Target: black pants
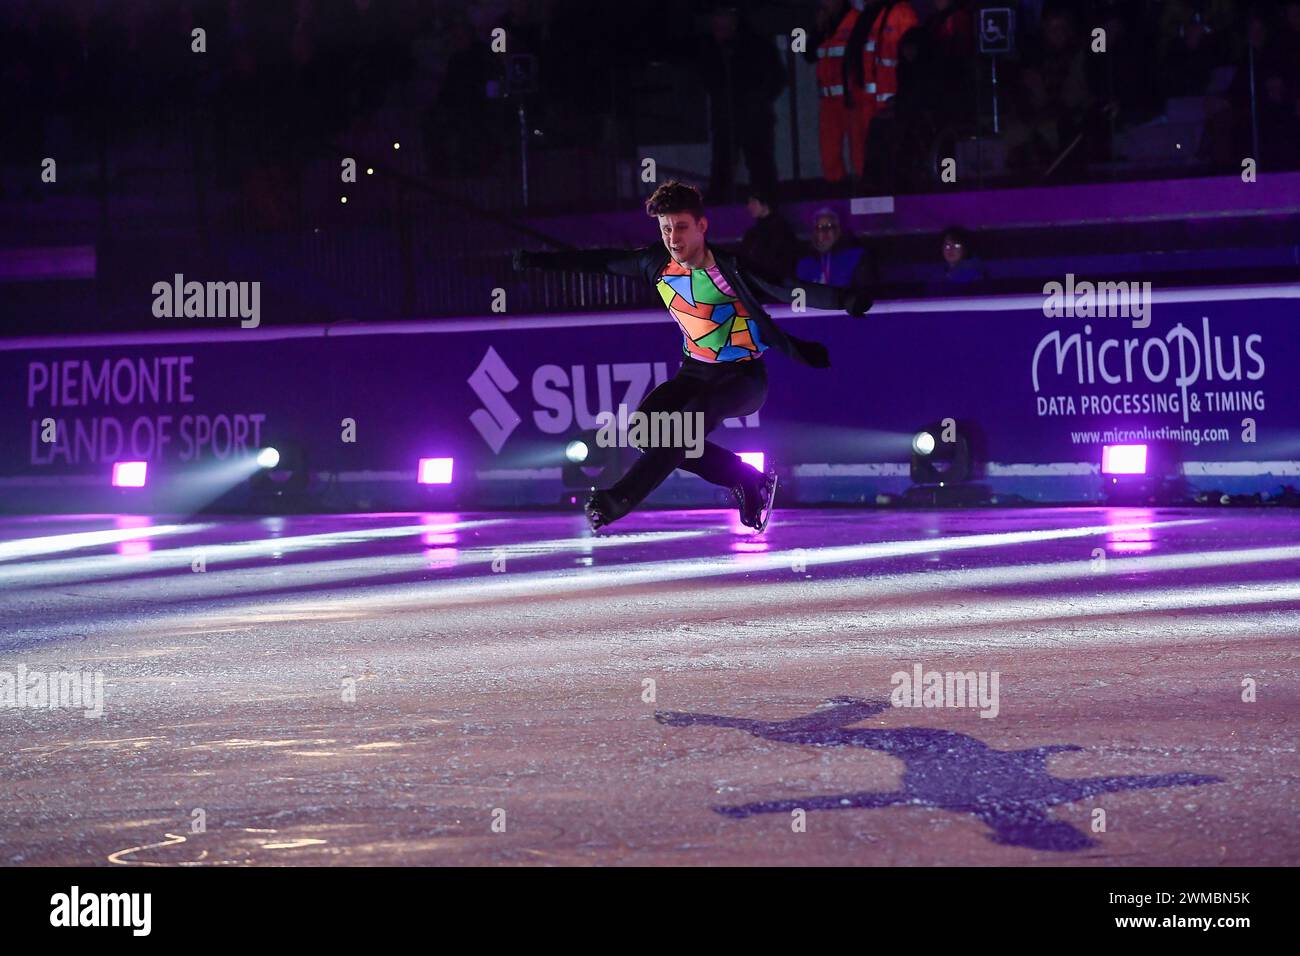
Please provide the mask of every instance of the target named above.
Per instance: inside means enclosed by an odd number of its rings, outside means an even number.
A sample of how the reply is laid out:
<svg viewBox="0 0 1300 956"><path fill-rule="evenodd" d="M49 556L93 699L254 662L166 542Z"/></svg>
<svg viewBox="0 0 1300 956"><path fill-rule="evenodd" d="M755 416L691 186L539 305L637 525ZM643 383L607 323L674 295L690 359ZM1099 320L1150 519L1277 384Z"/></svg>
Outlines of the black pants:
<svg viewBox="0 0 1300 956"><path fill-rule="evenodd" d="M653 389L637 410L647 414L657 412L702 413L704 434L712 432L724 419L752 414L762 406L767 392L767 372L762 358L738 362L706 363L685 357L677 375ZM635 507L676 469L681 468L720 486L733 487L757 474L734 453L719 445L705 440L702 455L694 458L686 456L684 447L644 447L640 457L610 491L625 498Z"/></svg>

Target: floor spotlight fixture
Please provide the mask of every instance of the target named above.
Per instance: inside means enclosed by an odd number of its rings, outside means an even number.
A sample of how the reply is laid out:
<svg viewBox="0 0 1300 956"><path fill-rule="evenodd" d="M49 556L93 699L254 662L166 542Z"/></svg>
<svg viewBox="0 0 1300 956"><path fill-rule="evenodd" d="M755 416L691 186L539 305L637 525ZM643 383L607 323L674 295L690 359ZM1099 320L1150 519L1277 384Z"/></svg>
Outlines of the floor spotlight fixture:
<svg viewBox="0 0 1300 956"><path fill-rule="evenodd" d="M1131 444L1127 445L1103 445L1101 471L1103 475L1111 476L1130 475L1143 475L1147 474L1148 446L1144 444Z"/></svg>
<svg viewBox="0 0 1300 956"><path fill-rule="evenodd" d="M565 457L568 462L580 465L585 463L590 453L590 449L587 443L580 439L575 439L567 443L565 450Z"/></svg>
<svg viewBox="0 0 1300 956"><path fill-rule="evenodd" d="M452 483L453 469L453 459L449 457L419 459L417 473L417 480L419 484L432 485L448 485Z"/></svg>
<svg viewBox="0 0 1300 956"><path fill-rule="evenodd" d="M254 502L257 506L276 511L295 510L305 504L309 475L304 451L297 443L286 441L277 441L275 445L261 448L254 457L255 470L249 480Z"/></svg>
<svg viewBox="0 0 1300 956"><path fill-rule="evenodd" d="M1172 504L1187 498L1184 478L1173 446L1164 444L1109 444L1102 446L1100 469L1103 485L1103 493L1107 503L1119 505Z"/></svg>
<svg viewBox="0 0 1300 956"><path fill-rule="evenodd" d="M945 419L927 426L914 434L911 444L911 478L915 485L946 486L966 481L975 476L975 461L973 453L973 430L965 423L960 423L953 419Z"/></svg>
<svg viewBox="0 0 1300 956"><path fill-rule="evenodd" d="M604 447L598 440L598 433L593 429L576 434L571 434L563 445L563 459L561 467L562 482L566 489L594 489L608 471L612 476L618 469L620 448L616 447ZM563 499L564 503L569 502L567 492Z"/></svg>
<svg viewBox="0 0 1300 956"><path fill-rule="evenodd" d="M910 475L913 485L904 496L905 504L953 505L981 503L989 498L989 488L974 481L981 477L984 459L981 433L969 422L946 418L926 425L913 434L910 445Z"/></svg>
<svg viewBox="0 0 1300 956"><path fill-rule="evenodd" d="M121 461L113 463L111 483L113 487L124 488L141 488L146 485L148 465L146 461Z"/></svg>

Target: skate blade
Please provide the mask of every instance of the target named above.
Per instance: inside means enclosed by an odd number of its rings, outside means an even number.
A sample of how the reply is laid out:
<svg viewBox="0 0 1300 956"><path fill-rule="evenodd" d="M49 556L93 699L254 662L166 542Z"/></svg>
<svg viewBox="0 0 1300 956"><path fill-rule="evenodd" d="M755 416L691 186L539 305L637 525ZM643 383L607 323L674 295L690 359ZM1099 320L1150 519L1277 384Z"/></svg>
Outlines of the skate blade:
<svg viewBox="0 0 1300 956"><path fill-rule="evenodd" d="M754 532L756 535L764 532L769 522L774 504L775 496L779 479L774 473L763 513L763 517L761 522Z"/></svg>

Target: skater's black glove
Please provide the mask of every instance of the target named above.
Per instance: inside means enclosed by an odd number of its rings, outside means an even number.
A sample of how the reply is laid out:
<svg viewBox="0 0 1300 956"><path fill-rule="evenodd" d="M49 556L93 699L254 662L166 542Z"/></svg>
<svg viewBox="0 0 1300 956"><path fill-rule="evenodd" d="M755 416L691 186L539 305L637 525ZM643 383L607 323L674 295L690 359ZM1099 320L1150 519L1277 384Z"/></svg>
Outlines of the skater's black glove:
<svg viewBox="0 0 1300 956"><path fill-rule="evenodd" d="M530 254L528 250L522 249L516 249L513 253L512 263L514 271L519 272L530 268Z"/></svg>
<svg viewBox="0 0 1300 956"><path fill-rule="evenodd" d="M864 292L852 290L847 295L845 301L845 311L855 317L862 317L868 312L874 303L872 298Z"/></svg>
<svg viewBox="0 0 1300 956"><path fill-rule="evenodd" d="M821 343L804 340L798 340L793 343L796 350L806 363L812 368L830 368L829 351Z"/></svg>

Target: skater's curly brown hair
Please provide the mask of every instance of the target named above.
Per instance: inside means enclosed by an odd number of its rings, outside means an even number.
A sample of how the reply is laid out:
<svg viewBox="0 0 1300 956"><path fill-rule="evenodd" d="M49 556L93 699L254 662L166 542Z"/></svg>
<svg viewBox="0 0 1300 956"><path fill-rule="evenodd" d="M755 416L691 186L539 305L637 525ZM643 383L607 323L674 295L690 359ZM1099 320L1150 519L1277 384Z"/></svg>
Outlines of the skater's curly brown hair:
<svg viewBox="0 0 1300 956"><path fill-rule="evenodd" d="M697 220L704 215L703 197L699 189L676 180L671 180L660 185L646 202L645 207L648 216L654 217L682 212L690 212Z"/></svg>

